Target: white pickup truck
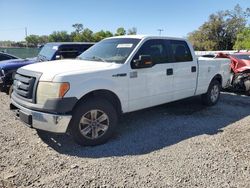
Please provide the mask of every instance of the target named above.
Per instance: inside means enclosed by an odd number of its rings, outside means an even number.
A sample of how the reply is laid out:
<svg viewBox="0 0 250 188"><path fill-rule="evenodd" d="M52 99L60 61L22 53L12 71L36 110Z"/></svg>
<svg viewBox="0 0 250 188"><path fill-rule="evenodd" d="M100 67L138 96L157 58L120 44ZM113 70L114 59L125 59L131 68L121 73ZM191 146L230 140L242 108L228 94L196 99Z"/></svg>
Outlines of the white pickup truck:
<svg viewBox="0 0 250 188"><path fill-rule="evenodd" d="M163 37L141 36L124 36L122 37L114 37L103 40L92 47L83 53L75 60L62 60L25 66L19 69L14 79L14 91L11 97L11 109L16 110L17 114L23 122L33 128L59 133L63 133L70 132L76 142L82 145L94 145L101 144L107 141L112 134L118 122L118 117L122 114L170 102L197 95L201 95L203 103L207 105L215 105L219 99L221 87L225 87L229 83L230 77L230 60L226 59L196 58L192 47L185 39Z"/></svg>

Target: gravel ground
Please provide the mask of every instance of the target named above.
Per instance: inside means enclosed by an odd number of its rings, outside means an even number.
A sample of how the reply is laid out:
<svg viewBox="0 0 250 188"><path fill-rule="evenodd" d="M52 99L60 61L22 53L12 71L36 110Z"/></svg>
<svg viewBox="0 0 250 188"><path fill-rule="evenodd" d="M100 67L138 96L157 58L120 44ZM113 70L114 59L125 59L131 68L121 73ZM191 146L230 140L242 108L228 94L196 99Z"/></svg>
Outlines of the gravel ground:
<svg viewBox="0 0 250 188"><path fill-rule="evenodd" d="M94 147L83 147L76 145L68 135L58 135L42 132L30 129L16 119L13 112L8 111L9 100L7 95L0 94L0 187L214 187L250 187L250 102L249 97L227 93L223 93L220 102L215 107L206 107L201 105L198 97L193 98L148 109L125 115L121 119L119 127L113 138L106 144Z"/></svg>

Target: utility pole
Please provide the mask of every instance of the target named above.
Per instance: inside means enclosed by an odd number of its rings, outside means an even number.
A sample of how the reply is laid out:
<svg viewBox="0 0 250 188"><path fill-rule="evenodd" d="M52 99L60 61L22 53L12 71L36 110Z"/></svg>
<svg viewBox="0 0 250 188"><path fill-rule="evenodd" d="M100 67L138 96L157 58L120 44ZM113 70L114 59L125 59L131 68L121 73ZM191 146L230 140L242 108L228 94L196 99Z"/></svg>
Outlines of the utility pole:
<svg viewBox="0 0 250 188"><path fill-rule="evenodd" d="M162 29L158 29L159 33L159 36L161 36L162 31L165 31Z"/></svg>
<svg viewBox="0 0 250 188"><path fill-rule="evenodd" d="M25 27L25 37L27 37L27 27Z"/></svg>
<svg viewBox="0 0 250 188"><path fill-rule="evenodd" d="M25 39L27 36L27 27L25 27ZM27 41L26 43L26 47L28 47Z"/></svg>

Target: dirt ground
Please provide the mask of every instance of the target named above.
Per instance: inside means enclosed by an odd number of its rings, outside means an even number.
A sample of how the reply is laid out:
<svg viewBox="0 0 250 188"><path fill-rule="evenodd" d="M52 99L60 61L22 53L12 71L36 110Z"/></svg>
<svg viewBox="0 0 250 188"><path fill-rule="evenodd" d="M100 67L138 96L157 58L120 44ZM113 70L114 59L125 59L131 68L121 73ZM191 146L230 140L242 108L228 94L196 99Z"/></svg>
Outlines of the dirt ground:
<svg viewBox="0 0 250 188"><path fill-rule="evenodd" d="M104 145L93 147L82 147L74 143L69 135L58 135L34 130L27 127L15 118L15 114L9 110L9 97L1 92L0 100L0 187L172 187L229 187L250 188L250 98L246 96L227 93L223 93L217 106L209 107L201 106L199 97L192 98L124 115L119 123L119 127L112 139Z"/></svg>

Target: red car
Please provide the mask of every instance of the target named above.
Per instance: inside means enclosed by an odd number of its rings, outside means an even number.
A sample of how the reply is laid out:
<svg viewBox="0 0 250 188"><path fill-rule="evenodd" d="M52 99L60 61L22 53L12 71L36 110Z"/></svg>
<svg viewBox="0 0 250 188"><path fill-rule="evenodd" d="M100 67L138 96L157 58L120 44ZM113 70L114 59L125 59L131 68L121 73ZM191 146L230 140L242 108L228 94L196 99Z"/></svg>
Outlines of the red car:
<svg viewBox="0 0 250 188"><path fill-rule="evenodd" d="M243 53L226 54L222 53L218 53L216 57L221 58L230 58L231 60L231 68L233 73L232 83L231 83L233 87L236 91L243 91L248 93L246 94L250 94L250 52L241 52Z"/></svg>

